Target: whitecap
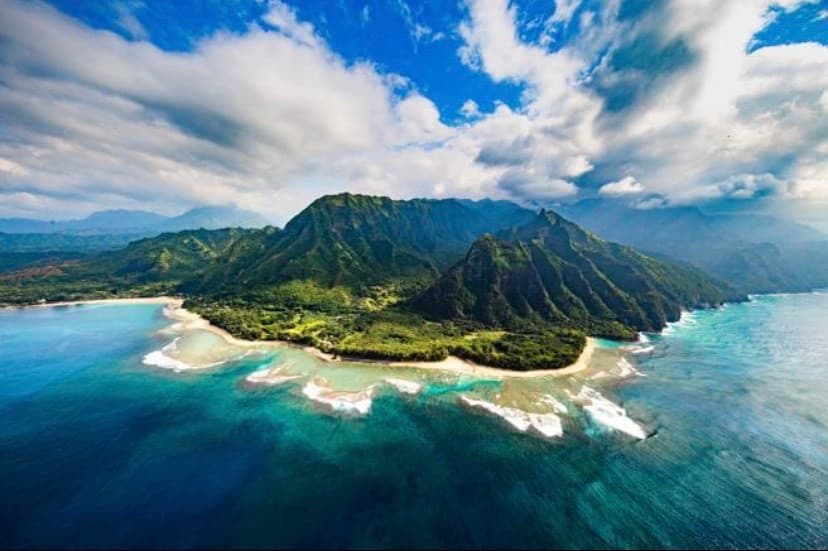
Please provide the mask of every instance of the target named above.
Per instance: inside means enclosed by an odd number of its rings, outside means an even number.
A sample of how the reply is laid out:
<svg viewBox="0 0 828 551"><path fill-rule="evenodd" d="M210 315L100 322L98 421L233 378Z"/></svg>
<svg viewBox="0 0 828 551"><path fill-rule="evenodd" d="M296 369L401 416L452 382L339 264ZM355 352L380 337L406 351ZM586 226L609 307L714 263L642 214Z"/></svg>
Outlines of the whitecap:
<svg viewBox="0 0 828 551"><path fill-rule="evenodd" d="M142 364L172 370L176 372L205 369L219 365L224 362L219 362L202 365L195 365L189 364L178 359L171 355L176 353L178 349L177 345L180 337L176 337L174 340L159 350L154 351L147 354L142 358Z"/></svg>
<svg viewBox="0 0 828 551"><path fill-rule="evenodd" d="M552 396L550 395L545 395L541 401L548 404L552 405L554 413L567 413L567 407L562 403Z"/></svg>
<svg viewBox="0 0 828 551"><path fill-rule="evenodd" d="M271 386L279 385L302 377L302 375L290 374L285 374L283 369L287 366L283 365L278 367L273 367L257 370L245 377L245 381L254 384L261 384Z"/></svg>
<svg viewBox="0 0 828 551"><path fill-rule="evenodd" d="M196 369L196 367L181 361L169 355L177 351L177 344L180 338L175 338L174 340L160 349L149 353L144 356L142 360L143 364L167 369L171 369L177 372L188 370Z"/></svg>
<svg viewBox="0 0 828 551"><path fill-rule="evenodd" d="M631 376L646 376L636 369L627 359L622 357L618 361L616 365L619 369L619 377L623 378Z"/></svg>
<svg viewBox="0 0 828 551"><path fill-rule="evenodd" d="M588 412L594 421L639 439L646 439L648 435L646 431L643 427L627 416L626 410L622 407L608 400L595 390L589 387L583 386L576 398L580 401L584 402L583 409Z"/></svg>
<svg viewBox="0 0 828 551"><path fill-rule="evenodd" d="M647 345L649 346L644 346L630 347L629 352L636 355L650 353L654 351L655 347L652 345Z"/></svg>
<svg viewBox="0 0 828 551"><path fill-rule="evenodd" d="M355 392L347 391L337 391L328 387L326 380L317 378L308 382L302 389L302 393L311 400L324 405L334 412L365 415L370 412L374 387L373 385L364 390Z"/></svg>
<svg viewBox="0 0 828 551"><path fill-rule="evenodd" d="M560 418L553 413L530 413L515 408L507 407L461 395L460 399L468 406L486 411L502 418L515 428L521 432L527 432L531 430L545 437L549 438L562 436L563 430Z"/></svg>
<svg viewBox="0 0 828 551"><path fill-rule="evenodd" d="M422 385L413 381L389 377L384 379L385 382L394 387L400 392L407 394L415 395L422 391L423 387Z"/></svg>
<svg viewBox="0 0 828 551"><path fill-rule="evenodd" d="M682 311L679 320L672 322L667 322L665 327L661 331L661 335L668 335L674 332L678 328L682 328L695 325L697 324L696 313L688 311Z"/></svg>

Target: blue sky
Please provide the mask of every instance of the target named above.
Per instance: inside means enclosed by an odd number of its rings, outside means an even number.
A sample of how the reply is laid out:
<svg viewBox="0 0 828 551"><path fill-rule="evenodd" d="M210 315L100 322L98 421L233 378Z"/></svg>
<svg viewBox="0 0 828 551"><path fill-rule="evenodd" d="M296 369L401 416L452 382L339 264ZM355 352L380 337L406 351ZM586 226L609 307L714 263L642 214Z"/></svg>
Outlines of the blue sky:
<svg viewBox="0 0 828 551"><path fill-rule="evenodd" d="M364 2L221 0L7 1L0 4L0 214L49 218L81 215L100 208L123 207L175 212L197 204L236 203L282 222L319 194L346 190L399 197L432 196L496 197L543 205L601 195L644 208L695 203L711 210L770 211L823 225L828 206L828 3L815 1L607 0L414 2L406 0Z"/></svg>

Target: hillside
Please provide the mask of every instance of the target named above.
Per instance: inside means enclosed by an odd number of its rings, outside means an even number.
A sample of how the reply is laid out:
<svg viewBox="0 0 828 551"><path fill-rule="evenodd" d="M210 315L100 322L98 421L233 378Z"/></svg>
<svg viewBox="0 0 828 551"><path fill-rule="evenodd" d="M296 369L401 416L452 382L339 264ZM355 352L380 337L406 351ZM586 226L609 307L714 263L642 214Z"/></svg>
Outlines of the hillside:
<svg viewBox="0 0 828 551"><path fill-rule="evenodd" d="M189 230L136 241L121 250L49 263L48 258L31 267L0 274L0 300L12 304L90 298L183 294L188 307L237 336L252 339L276 339L309 344L337 355L398 360L440 360L451 354L493 366L522 370L563 367L577 358L585 343L585 334L634 339L638 330L655 330L679 316L682 308L714 305L741 296L690 267L647 257L629 248L604 241L551 212L534 213L511 203L498 201L416 200L398 201L383 197L342 194L319 198L289 222L283 230L270 227L262 229Z"/></svg>
<svg viewBox="0 0 828 551"><path fill-rule="evenodd" d="M814 272L815 258L828 258L828 240L824 234L808 226L769 216L708 214L694 207L677 207L643 210L630 207L617 201L590 199L566 207L564 211L571 219L607 239L628 245L650 253L656 253L689 263L748 293L789 292L806 291L816 287L828 286L828 276L823 272Z"/></svg>
<svg viewBox="0 0 828 551"><path fill-rule="evenodd" d="M605 241L551 212L542 212L530 224L502 232L496 236L486 235L475 242L465 259L449 270L440 280L411 302L413 309L430 317L440 319L473 320L492 327L513 328L540 323L581 329L593 334L614 337L631 337L637 331L650 331L662 329L666 322L678 320L682 309L717 305L740 296L726 285L712 280L697 269L648 257L629 248Z"/></svg>
<svg viewBox="0 0 828 551"><path fill-rule="evenodd" d="M203 270L227 251L236 240L253 231L235 228L219 230L193 230L166 234L133 242L123 249L101 253L92 256L70 259L60 258L51 263L40 262L25 268L0 274L0 302L8 304L33 303L41 300L52 301L118 295L150 295L176 291L182 281Z"/></svg>
<svg viewBox="0 0 828 551"><path fill-rule="evenodd" d="M54 253L95 253L110 250L116 250L124 247L133 241L146 237L142 234L119 233L115 234L78 234L56 233L0 233L0 254L11 255L17 254Z"/></svg>
<svg viewBox="0 0 828 551"><path fill-rule="evenodd" d="M258 228L266 226L267 222L259 214L232 206L210 206L193 208L179 215L170 217L147 211L118 209L95 212L84 218L73 220L42 220L23 218L0 218L0 232L8 234L63 234L68 236L87 235L124 235L150 237L164 232L179 231L190 229L217 229L231 227Z"/></svg>
<svg viewBox="0 0 828 551"><path fill-rule="evenodd" d="M370 286L404 282L415 284L435 280L441 270L461 258L470 244L481 234L506 228L530 212L514 205L484 213L457 200L436 200L418 199L403 201L345 193L319 198L290 221L281 232L265 237L253 234L237 244L223 265L214 267L195 288L202 293L224 293L263 288L298 280L309 281L324 288L341 287L360 293Z"/></svg>

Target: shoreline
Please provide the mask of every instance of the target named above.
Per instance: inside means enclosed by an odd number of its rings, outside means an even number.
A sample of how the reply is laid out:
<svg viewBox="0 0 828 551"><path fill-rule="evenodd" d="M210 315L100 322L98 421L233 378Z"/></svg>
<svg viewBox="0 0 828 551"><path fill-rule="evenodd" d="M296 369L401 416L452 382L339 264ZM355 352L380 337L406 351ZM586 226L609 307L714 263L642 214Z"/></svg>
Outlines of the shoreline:
<svg viewBox="0 0 828 551"><path fill-rule="evenodd" d="M525 371L516 371L477 364L455 356L450 356L440 361L413 361L379 360L359 358L342 358L310 346L284 341L256 341L239 339L224 329L217 327L201 316L182 307L185 299L177 297L161 296L159 297L98 299L48 303L20 306L13 306L9 308L42 308L66 306L104 304L161 304L165 305L164 314L175 321L169 328L176 330L206 330L220 337L229 344L241 347L273 347L290 346L299 348L325 362L349 362L365 364L378 364L389 367L401 367L439 371L462 375L480 376L497 379L512 378L537 378L546 377L553 378L573 375L587 368L597 345L597 338L587 336L585 346L577 360L571 364L562 368Z"/></svg>
<svg viewBox="0 0 828 551"><path fill-rule="evenodd" d="M525 371L510 370L482 365L451 355L444 360L433 362L413 362L395 361L379 362L396 367L407 367L445 371L464 375L481 376L496 378L520 378L561 377L573 375L587 368L597 345L597 339L587 336L584 348L576 361L562 368Z"/></svg>
<svg viewBox="0 0 828 551"><path fill-rule="evenodd" d="M9 310L45 308L87 305L114 304L126 305L131 304L176 304L178 308L183 304L184 299L178 297L166 296L159 296L155 297L142 297L120 298L95 299L72 301L48 302L30 304L12 305L5 306L2 308Z"/></svg>

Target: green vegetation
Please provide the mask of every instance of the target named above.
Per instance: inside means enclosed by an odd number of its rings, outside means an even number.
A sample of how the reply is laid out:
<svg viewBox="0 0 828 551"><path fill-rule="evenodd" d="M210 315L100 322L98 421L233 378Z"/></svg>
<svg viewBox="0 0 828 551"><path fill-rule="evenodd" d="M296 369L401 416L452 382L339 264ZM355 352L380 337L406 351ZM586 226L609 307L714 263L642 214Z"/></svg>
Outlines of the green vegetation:
<svg viewBox="0 0 828 551"><path fill-rule="evenodd" d="M387 198L342 194L318 199L283 228L204 230L165 234L135 242L120 251L36 265L0 275L0 302L8 304L181 293L187 298L186 307L239 337L247 339L274 339L306 344L339 356L391 360L441 360L450 354L488 365L518 370L564 367L579 357L587 334L626 339L634 338L637 330L660 329L666 321L677 319L682 309L720 304L725 299L740 298L726 287L692 268L647 257L631 249L606 242L550 212L534 213L507 202L440 200L393 201Z"/></svg>
<svg viewBox="0 0 828 551"><path fill-rule="evenodd" d="M311 280L325 287L342 286L364 295L365 288L377 285L401 284L414 289L423 287L437 278L441 271L460 259L474 240L483 233L508 228L519 216L514 212L527 213L522 209L506 211L504 217L490 218L456 200L424 200L394 201L385 197L346 194L321 197L291 220L282 231L263 238L254 235L251 240L241 240L229 253L222 264L209 269L195 291L202 293L240 294L249 290L296 280Z"/></svg>
<svg viewBox="0 0 828 551"><path fill-rule="evenodd" d="M217 259L239 238L255 230L226 229L222 230L196 230L166 234L133 242L125 248L80 259L60 260L56 263L40 263L18 270L0 274L0 304L22 304L89 299L137 297L177 293L183 281L187 280Z"/></svg>
<svg viewBox="0 0 828 551"><path fill-rule="evenodd" d="M503 232L497 237L486 235L475 242L466 258L443 275L437 283L411 302L414 309L433 319L473 320L488 326L507 328L550 325L581 330L594 335L616 338L632 338L636 332L657 330L678 319L682 309L720 305L724 300L741 298L724 284L713 281L698 270L688 266L655 260L626 247L606 242L551 212L543 212L527 225Z"/></svg>
<svg viewBox="0 0 828 551"><path fill-rule="evenodd" d="M0 233L0 254L39 253L73 252L78 253L95 253L103 251L120 249L126 246L132 241L146 236L146 234L96 234L84 235L61 233Z"/></svg>
<svg viewBox="0 0 828 551"><path fill-rule="evenodd" d="M283 340L313 346L325 352L348 358L407 361L438 361L452 355L486 365L516 370L553 369L569 365L577 359L585 343L584 333L548 327L521 333L488 330L480 324L430 321L410 312L393 309L378 311L343 308L322 312L317 309L309 311L296 307L291 310L279 307L262 307L251 304L209 302L204 300L190 300L184 306L235 335L252 340Z"/></svg>

